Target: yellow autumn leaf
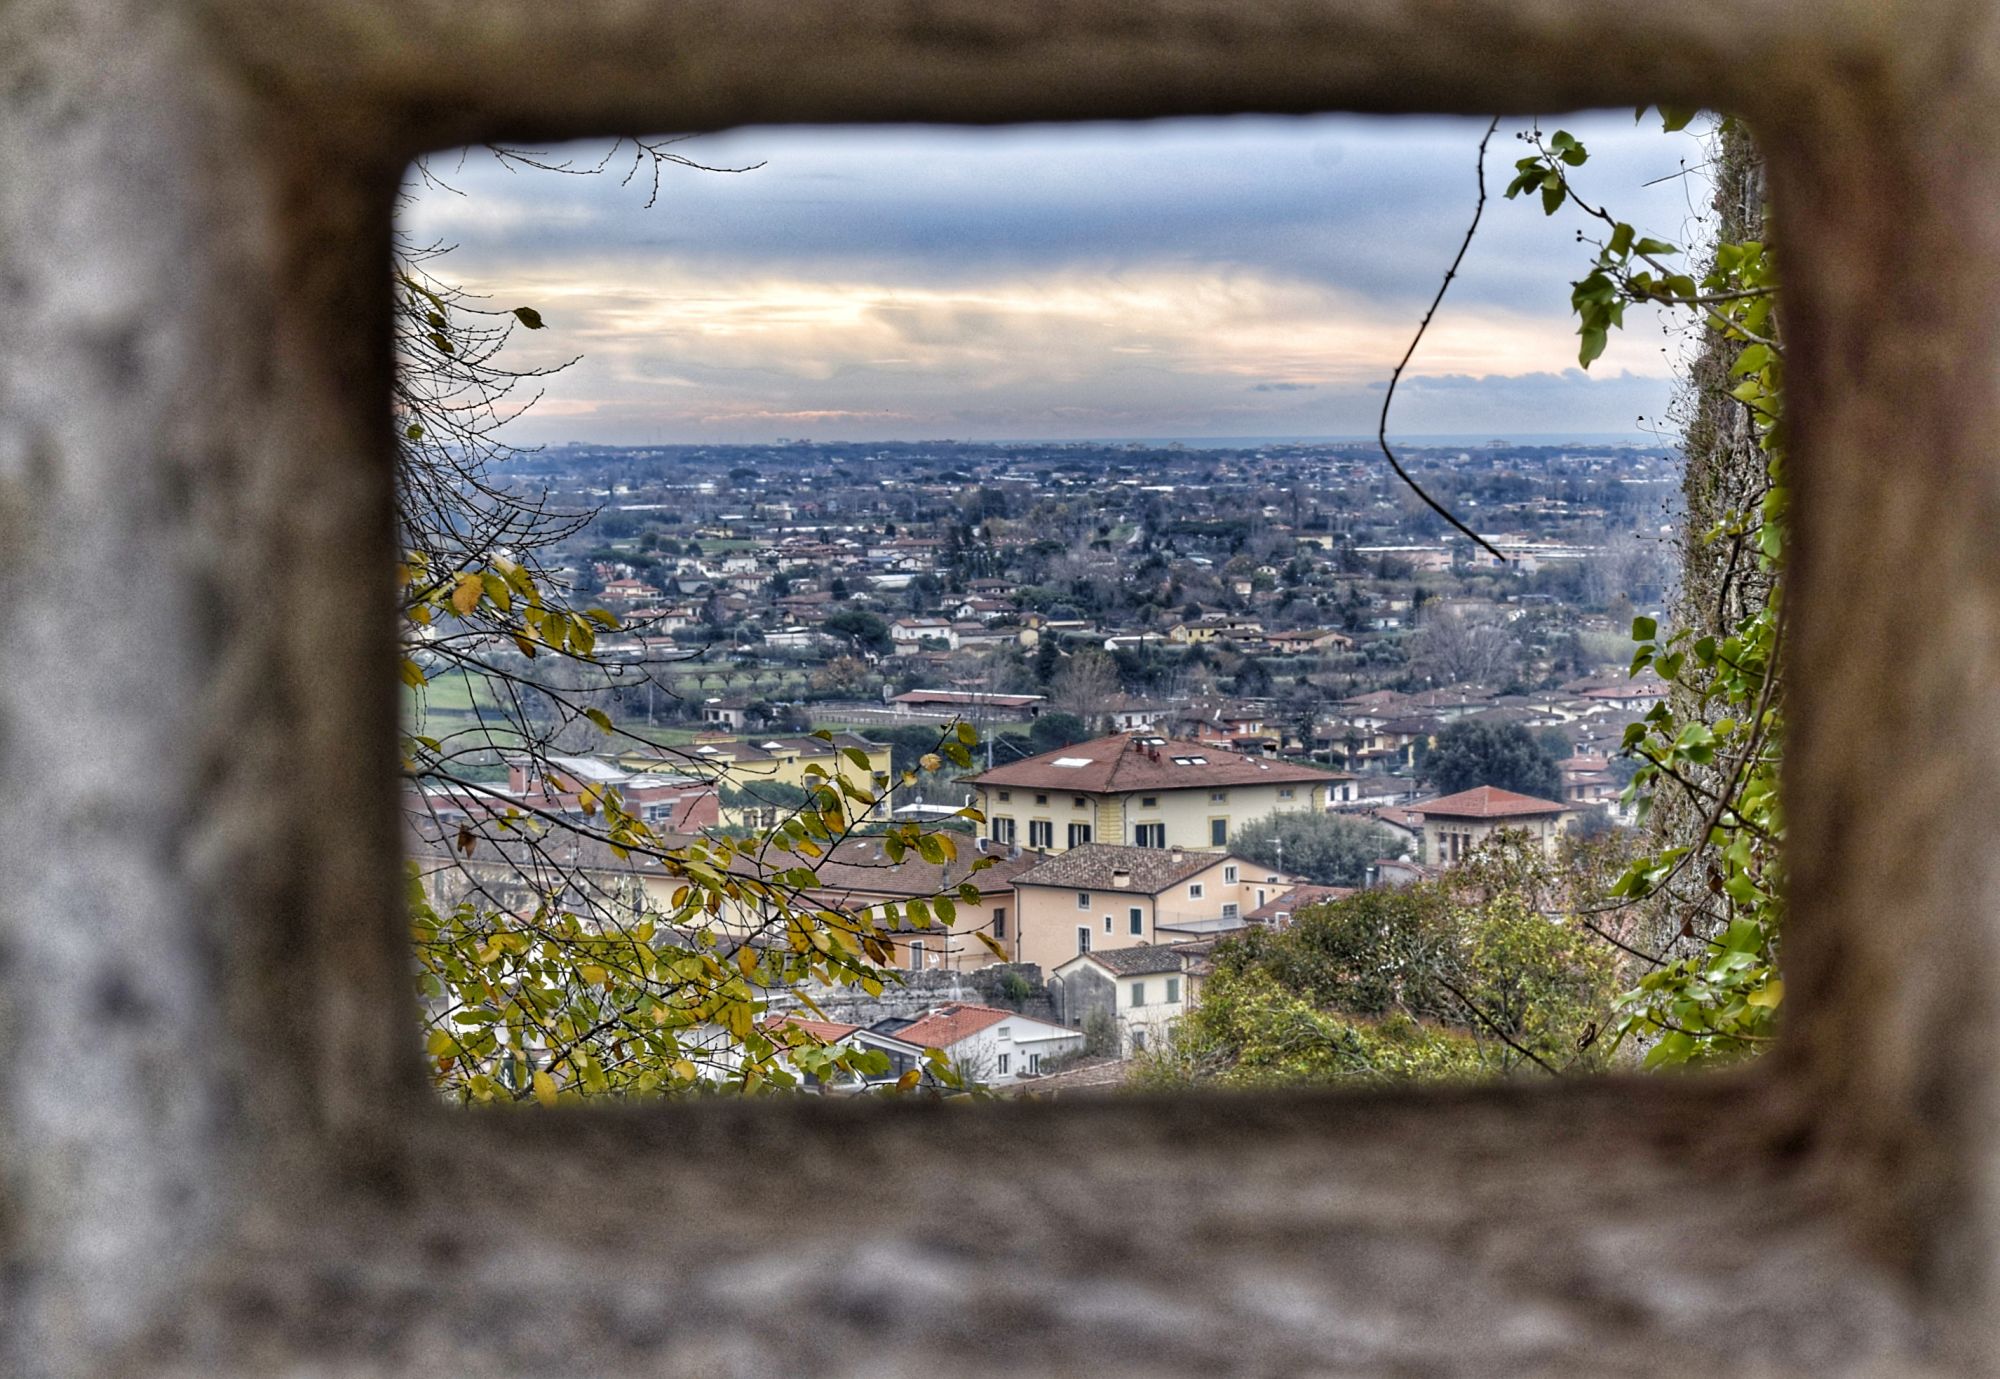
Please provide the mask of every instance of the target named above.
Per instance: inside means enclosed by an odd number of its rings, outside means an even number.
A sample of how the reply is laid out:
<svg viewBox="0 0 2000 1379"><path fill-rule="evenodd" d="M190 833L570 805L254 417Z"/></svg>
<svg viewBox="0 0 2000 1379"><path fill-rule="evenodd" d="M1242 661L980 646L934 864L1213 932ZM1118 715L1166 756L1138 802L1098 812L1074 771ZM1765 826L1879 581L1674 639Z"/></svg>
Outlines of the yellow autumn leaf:
<svg viewBox="0 0 2000 1379"><path fill-rule="evenodd" d="M1749 1005L1771 1009L1775 1009L1782 1003L1784 996L1784 984L1782 979L1774 979L1745 998Z"/></svg>
<svg viewBox="0 0 2000 1379"><path fill-rule="evenodd" d="M460 576L450 600L453 610L463 617L471 614L486 590L480 574L470 573Z"/></svg>
<svg viewBox="0 0 2000 1379"><path fill-rule="evenodd" d="M922 1074L920 1069L913 1068L900 1075L895 1086L898 1091L908 1091L915 1087L921 1079Z"/></svg>
<svg viewBox="0 0 2000 1379"><path fill-rule="evenodd" d="M557 1099L557 1090L553 1079L546 1071L537 1069L533 1074L532 1080L534 1096L543 1106L553 1106Z"/></svg>

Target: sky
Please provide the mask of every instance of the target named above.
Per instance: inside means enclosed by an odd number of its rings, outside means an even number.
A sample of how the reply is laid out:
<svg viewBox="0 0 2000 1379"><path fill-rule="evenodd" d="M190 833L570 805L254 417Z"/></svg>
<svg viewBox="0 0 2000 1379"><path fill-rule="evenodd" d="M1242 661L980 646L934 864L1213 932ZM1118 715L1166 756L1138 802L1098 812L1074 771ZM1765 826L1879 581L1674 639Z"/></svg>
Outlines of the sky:
<svg viewBox="0 0 2000 1379"><path fill-rule="evenodd" d="M687 141L676 151L737 173L668 168L650 208L651 176L572 176L505 165L484 150L432 156L427 166L443 188L412 180L400 227L416 242L451 246L430 268L503 308L535 306L548 328L517 332L502 360L526 368L577 358L505 432L515 444L761 442L777 440L1341 437L1374 434L1386 381L1456 251L1475 202L1474 162L1483 120L1317 116L1006 128L749 128ZM1487 153L1487 213L1461 272L1396 394L1391 434L1401 436L1645 435L1661 425L1683 339L1641 311L1587 373L1577 367L1568 285L1588 269L1581 213L1545 218L1537 201L1501 199L1528 120L1503 121ZM1542 121L1578 134L1592 154L1577 183L1646 233L1680 244L1705 196L1700 142L1621 111ZM545 151L586 167L606 151L600 143Z"/></svg>

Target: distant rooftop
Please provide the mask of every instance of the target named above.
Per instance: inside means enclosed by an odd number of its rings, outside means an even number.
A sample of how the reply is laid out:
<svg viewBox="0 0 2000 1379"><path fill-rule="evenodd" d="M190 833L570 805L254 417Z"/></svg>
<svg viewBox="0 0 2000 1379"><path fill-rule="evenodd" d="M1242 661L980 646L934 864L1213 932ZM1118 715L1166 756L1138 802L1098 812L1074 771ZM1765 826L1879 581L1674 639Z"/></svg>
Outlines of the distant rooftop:
<svg viewBox="0 0 2000 1379"><path fill-rule="evenodd" d="M1232 752L1219 743L1169 738L1142 732L1117 734L1057 749L972 776L971 783L987 786L1098 793L1225 787L1236 785L1319 784L1342 778L1324 770Z"/></svg>
<svg viewBox="0 0 2000 1379"><path fill-rule="evenodd" d="M1099 843L1081 845L1042 861L1013 878L1016 886L1043 886L1072 889L1124 890L1139 894L1155 894L1229 859L1231 855L1222 851L1149 848ZM1246 868L1257 869L1259 864L1244 862Z"/></svg>
<svg viewBox="0 0 2000 1379"><path fill-rule="evenodd" d="M1417 803L1411 808L1426 817L1475 818L1480 819L1511 818L1563 813L1568 809L1567 805L1489 786L1481 786L1452 795Z"/></svg>

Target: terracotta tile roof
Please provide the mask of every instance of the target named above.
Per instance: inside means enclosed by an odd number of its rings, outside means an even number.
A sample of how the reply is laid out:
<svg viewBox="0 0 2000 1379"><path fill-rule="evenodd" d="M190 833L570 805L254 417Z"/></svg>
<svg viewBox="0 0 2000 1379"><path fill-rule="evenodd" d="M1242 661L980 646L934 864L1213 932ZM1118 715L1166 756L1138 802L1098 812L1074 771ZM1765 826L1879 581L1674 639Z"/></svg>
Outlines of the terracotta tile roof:
<svg viewBox="0 0 2000 1379"><path fill-rule="evenodd" d="M1409 830L1420 829L1423 820L1422 809L1388 805L1374 807L1369 813L1379 821L1392 826Z"/></svg>
<svg viewBox="0 0 2000 1379"><path fill-rule="evenodd" d="M1476 818L1483 819L1508 818L1560 813L1568 808L1562 804L1488 786L1481 786L1452 795L1417 803L1411 808L1426 817Z"/></svg>
<svg viewBox="0 0 2000 1379"><path fill-rule="evenodd" d="M944 864L927 863L912 849L899 863L889 860L878 837L851 838L834 849L831 855L815 861L784 855L771 859L772 869L809 865L818 875L815 894L825 903L836 907L847 902L886 897L929 897L952 890L969 879L986 895L1008 892L1015 878L1043 860L1041 854L1025 850L1017 856L980 853L974 839L954 834L958 856ZM988 854L996 858L992 866L975 871L974 865ZM746 861L738 870L755 871L761 869Z"/></svg>
<svg viewBox="0 0 2000 1379"><path fill-rule="evenodd" d="M947 1049L958 1042L998 1023L1016 1012L971 1004L955 1004L941 1007L894 1033L896 1038L923 1048Z"/></svg>
<svg viewBox="0 0 2000 1379"><path fill-rule="evenodd" d="M1040 790L1097 793L1185 789L1208 789L1240 785L1319 783L1335 779L1331 773L1278 760L1248 757L1231 751L1216 742L1168 738L1137 732L1118 734L1054 750L969 777L971 784Z"/></svg>
<svg viewBox="0 0 2000 1379"><path fill-rule="evenodd" d="M1044 886L1068 889L1118 891L1152 895L1215 866L1230 856L1226 852L1151 848L1097 843L1082 845L1042 861L1013 877L1015 886ZM1129 884L1116 885L1116 874L1125 871ZM1242 864L1254 870L1255 863Z"/></svg>

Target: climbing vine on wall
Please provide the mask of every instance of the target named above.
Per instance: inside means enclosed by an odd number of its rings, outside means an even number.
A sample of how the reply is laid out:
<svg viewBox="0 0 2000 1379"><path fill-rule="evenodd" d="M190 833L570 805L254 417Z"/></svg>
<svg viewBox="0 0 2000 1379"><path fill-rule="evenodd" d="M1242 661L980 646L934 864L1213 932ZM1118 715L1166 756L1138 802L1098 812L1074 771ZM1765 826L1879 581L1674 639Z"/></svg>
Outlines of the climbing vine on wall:
<svg viewBox="0 0 2000 1379"><path fill-rule="evenodd" d="M1582 142L1560 129L1547 137L1533 131L1506 196L1537 195L1549 216L1574 206L1599 228L1583 238L1597 251L1572 293L1584 368L1596 359L1632 304L1653 303L1694 317L1705 332L1704 359L1727 367L1709 370L1699 385L1728 395L1700 400L1739 410L1762 474L1719 511L1690 513L1704 524L1695 537L1722 575L1700 604L1684 600L1676 626L1663 630L1652 617L1634 620L1632 674L1651 669L1672 687L1670 697L1627 730L1622 749L1640 763L1625 796L1652 826L1657 847L1632 863L1611 888L1607 907L1643 907L1650 917L1647 946L1633 948L1645 974L1620 998L1615 1037L1643 1045L1647 1067L1718 1062L1750 1055L1771 1038L1784 996L1780 960L1783 820L1778 779L1782 740L1783 563L1788 495L1784 477L1783 372L1775 257L1763 238L1732 238L1725 223L1704 267L1690 270L1685 247L1645 235L1581 193L1573 179L1590 157ZM1713 133L1718 146L1740 150L1749 144L1743 129L1725 118ZM1687 127L1694 112L1662 110L1668 132Z"/></svg>

